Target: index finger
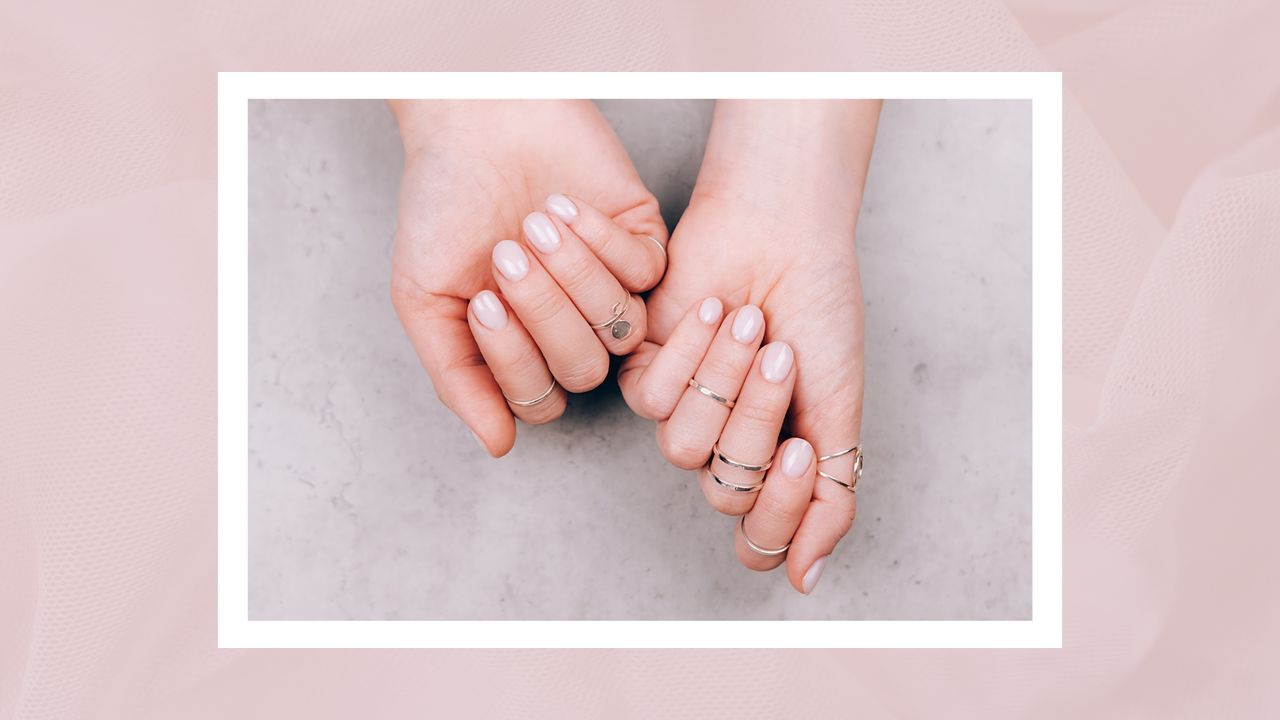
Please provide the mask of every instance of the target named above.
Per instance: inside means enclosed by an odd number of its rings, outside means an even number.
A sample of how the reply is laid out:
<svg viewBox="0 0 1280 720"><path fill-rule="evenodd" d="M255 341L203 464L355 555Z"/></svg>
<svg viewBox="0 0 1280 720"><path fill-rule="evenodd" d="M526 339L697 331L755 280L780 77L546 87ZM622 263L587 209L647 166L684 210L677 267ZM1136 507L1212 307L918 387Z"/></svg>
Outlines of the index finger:
<svg viewBox="0 0 1280 720"><path fill-rule="evenodd" d="M467 318L467 302L459 298L430 294L418 294L394 291L393 302L398 316L423 366L430 377L438 398L468 426L488 453L494 457L501 457L512 449L515 439L515 422L503 396L474 339Z"/></svg>

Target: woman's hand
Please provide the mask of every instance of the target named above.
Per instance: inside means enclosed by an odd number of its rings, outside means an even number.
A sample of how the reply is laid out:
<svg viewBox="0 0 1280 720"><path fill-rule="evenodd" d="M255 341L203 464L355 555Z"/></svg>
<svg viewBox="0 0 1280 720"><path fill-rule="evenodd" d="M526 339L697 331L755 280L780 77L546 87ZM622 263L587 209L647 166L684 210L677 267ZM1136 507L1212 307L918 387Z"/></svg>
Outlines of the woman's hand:
<svg viewBox="0 0 1280 720"><path fill-rule="evenodd" d="M854 233L879 107L875 101L823 102L720 101L718 105L702 168L689 206L674 233L668 273L649 298L649 342L623 368L638 375L622 382L629 401L640 413L660 418L669 400L657 401L677 383L667 380L662 391L648 386L661 353L656 348L682 342L688 309L710 294L734 305L755 305L762 311L764 341L787 344L794 353L795 385L788 418L788 433L807 440L820 458L859 445L863 378L863 313ZM828 556L851 525L857 504L849 488L861 466L858 452L817 463L818 475L787 552L788 577L797 591L811 592ZM677 407L658 438L667 459L683 467L698 467L712 458L709 438L720 437L729 413L703 419L696 445L690 446L681 434L672 433ZM752 502L770 502L771 474L759 494L727 495L712 488L707 496L715 507L733 515L748 511ZM787 538L764 536L748 518L745 526L757 546L780 547ZM744 551L739 527L739 555L750 568L767 569L769 556ZM761 438L781 419L771 417L760 429ZM759 461L762 455L736 456L744 461Z"/></svg>
<svg viewBox="0 0 1280 720"><path fill-rule="evenodd" d="M623 355L635 349L647 333L646 308L636 293L650 289L664 274L667 235L656 200L642 184L623 148L593 103L584 101L394 101L389 103L399 123L406 153L393 265L392 298L402 323L441 400L467 424L492 456L508 453L515 440L514 417L537 424L558 418L565 408L565 391L583 392L601 384L609 372L608 354Z"/></svg>

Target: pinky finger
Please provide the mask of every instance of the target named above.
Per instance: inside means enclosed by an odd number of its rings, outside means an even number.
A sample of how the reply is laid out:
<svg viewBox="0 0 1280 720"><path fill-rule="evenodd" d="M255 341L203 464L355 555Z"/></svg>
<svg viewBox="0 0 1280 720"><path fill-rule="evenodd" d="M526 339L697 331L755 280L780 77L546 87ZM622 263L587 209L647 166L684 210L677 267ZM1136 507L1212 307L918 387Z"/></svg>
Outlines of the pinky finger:
<svg viewBox="0 0 1280 720"><path fill-rule="evenodd" d="M818 476L814 488L813 496L793 540L787 561L787 576L794 588L807 595L813 591L822 575L829 557L837 545L850 529L856 514L856 494L826 477ZM853 463L848 463L849 471L845 472L843 466L847 463L839 463L842 469L838 472L824 466L824 471L833 473L838 477L850 477ZM832 461L831 465L836 465L838 461Z"/></svg>

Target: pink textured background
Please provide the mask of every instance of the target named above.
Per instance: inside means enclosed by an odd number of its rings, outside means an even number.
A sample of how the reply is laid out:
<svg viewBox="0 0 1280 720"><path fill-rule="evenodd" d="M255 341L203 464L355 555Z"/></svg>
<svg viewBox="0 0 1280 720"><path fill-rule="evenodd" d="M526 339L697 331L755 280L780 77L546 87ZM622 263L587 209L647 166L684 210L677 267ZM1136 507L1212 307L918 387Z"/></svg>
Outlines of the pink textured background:
<svg viewBox="0 0 1280 720"><path fill-rule="evenodd" d="M922 0L796 4L652 0L624 5L543 2L342 4L135 2L8 5L0 26L0 688L0 717L369 717L449 715L668 717L815 715L993 717L1274 717L1280 714L1280 573L1274 515L1280 496L1280 163L1280 5L1272 0L926 2ZM1062 70L1065 74L1066 649L1055 651L476 651L221 651L214 648L215 334L215 71L271 69L621 69Z"/></svg>

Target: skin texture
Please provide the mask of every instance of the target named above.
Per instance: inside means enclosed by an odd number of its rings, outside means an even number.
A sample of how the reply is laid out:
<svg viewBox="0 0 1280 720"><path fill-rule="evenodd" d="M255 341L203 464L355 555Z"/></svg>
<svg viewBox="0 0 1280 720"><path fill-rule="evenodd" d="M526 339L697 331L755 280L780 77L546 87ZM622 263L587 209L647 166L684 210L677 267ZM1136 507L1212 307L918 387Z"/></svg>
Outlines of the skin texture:
<svg viewBox="0 0 1280 720"><path fill-rule="evenodd" d="M822 456L859 443L863 386L863 308L855 243L855 226L880 105L877 101L829 102L720 101L717 108L706 156L689 206L671 239L668 273L649 298L650 342L661 345L687 310L707 295L721 298L728 309L751 303L759 306L765 314L765 342L786 341L794 349L797 377L785 433L808 440ZM805 573L821 558L825 558L851 525L855 510L854 494L819 476L815 482L813 498L787 555L788 578L803 593ZM848 481L852 472L852 455L820 464L819 469Z"/></svg>
<svg viewBox="0 0 1280 720"><path fill-rule="evenodd" d="M515 420L469 328L468 301L483 290L499 291L492 267L492 249L503 239L520 241L536 261L521 224L530 212L543 211L546 198L555 193L568 194L602 213L628 233L652 236L664 244L668 238L655 197L642 184L621 144L593 104L586 101L391 101L406 150L392 273L392 299L402 323L440 398L476 435L489 454L500 457L514 446ZM575 390L589 389L607 377L608 355L603 349L590 348L573 371ZM648 290L661 276L661 253L649 247L653 260L622 285L633 291ZM524 418L537 423L552 420L564 410L563 390L538 407L539 415ZM525 363L541 362L535 349L526 354Z"/></svg>

